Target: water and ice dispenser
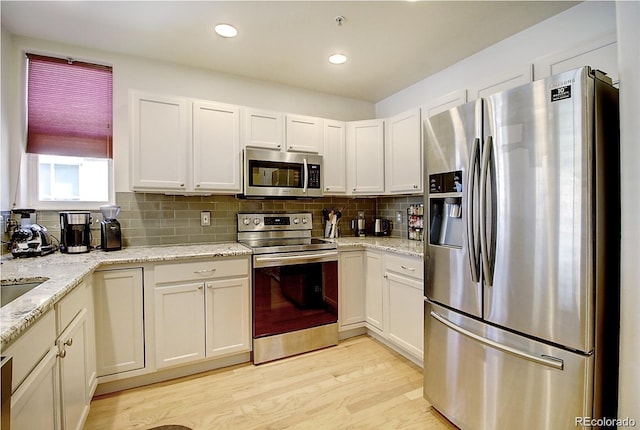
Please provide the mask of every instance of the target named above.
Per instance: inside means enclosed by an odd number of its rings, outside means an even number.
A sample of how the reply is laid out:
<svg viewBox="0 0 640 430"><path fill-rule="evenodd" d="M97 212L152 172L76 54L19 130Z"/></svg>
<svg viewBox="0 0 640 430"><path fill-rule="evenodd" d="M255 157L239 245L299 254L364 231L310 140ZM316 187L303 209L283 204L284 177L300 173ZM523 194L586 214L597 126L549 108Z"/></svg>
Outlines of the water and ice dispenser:
<svg viewBox="0 0 640 430"><path fill-rule="evenodd" d="M462 171L443 172L429 176L429 215L430 219L429 230L429 240L432 245L438 245L462 248L463 219L462 214Z"/></svg>

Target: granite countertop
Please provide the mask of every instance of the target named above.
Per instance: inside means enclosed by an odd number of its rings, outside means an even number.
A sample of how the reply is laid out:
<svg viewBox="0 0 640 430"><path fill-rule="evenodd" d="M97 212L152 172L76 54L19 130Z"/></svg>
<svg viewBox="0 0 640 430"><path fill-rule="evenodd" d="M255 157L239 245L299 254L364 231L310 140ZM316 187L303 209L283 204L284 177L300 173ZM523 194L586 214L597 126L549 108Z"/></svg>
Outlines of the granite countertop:
<svg viewBox="0 0 640 430"><path fill-rule="evenodd" d="M10 342L16 338L71 290L81 283L84 278L98 268L116 264L144 263L168 261L176 261L193 258L220 257L243 255L252 255L252 250L236 242L195 245L140 247L127 248L119 251L106 252L98 250L82 254L63 254L58 252L42 257L23 258L3 257L0 268L2 283L21 283L36 278L49 278L44 282L15 300L0 308L0 348L4 348Z"/></svg>
<svg viewBox="0 0 640 430"><path fill-rule="evenodd" d="M343 237L334 239L339 248L349 247L374 249L394 252L400 254L419 258L423 258L424 250L424 243L420 241L384 237L369 236L365 237Z"/></svg>
<svg viewBox="0 0 640 430"><path fill-rule="evenodd" d="M0 348L3 348L15 339L69 292L82 282L85 277L97 269L110 265L178 261L193 258L222 257L253 254L251 249L234 242L208 244L127 248L118 251L106 252L98 250L82 254L63 254L58 252L42 257L24 258L2 257L0 269L3 283L20 283L39 278L46 278L45 282L0 309ZM422 258L423 254L423 242L409 240L378 237L343 237L332 240L341 248L367 248L395 252L399 254Z"/></svg>

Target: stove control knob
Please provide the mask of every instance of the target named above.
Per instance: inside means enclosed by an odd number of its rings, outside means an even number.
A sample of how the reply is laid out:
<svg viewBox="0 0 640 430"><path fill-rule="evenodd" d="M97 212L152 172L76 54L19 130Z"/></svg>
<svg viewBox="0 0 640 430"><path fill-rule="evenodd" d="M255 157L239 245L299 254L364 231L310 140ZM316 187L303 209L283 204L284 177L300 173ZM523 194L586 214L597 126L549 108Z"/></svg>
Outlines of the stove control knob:
<svg viewBox="0 0 640 430"><path fill-rule="evenodd" d="M294 218L293 221L294 224L298 224L299 223L299 219L298 218Z"/></svg>
<svg viewBox="0 0 640 430"><path fill-rule="evenodd" d="M243 224L245 225L249 225L250 223L250 219L248 218L244 218L243 220Z"/></svg>
<svg viewBox="0 0 640 430"><path fill-rule="evenodd" d="M253 219L254 226L255 224L256 226L260 224L260 218L257 218L257 217Z"/></svg>
<svg viewBox="0 0 640 430"><path fill-rule="evenodd" d="M307 224L308 220L306 217L302 219L302 223L305 224Z"/></svg>

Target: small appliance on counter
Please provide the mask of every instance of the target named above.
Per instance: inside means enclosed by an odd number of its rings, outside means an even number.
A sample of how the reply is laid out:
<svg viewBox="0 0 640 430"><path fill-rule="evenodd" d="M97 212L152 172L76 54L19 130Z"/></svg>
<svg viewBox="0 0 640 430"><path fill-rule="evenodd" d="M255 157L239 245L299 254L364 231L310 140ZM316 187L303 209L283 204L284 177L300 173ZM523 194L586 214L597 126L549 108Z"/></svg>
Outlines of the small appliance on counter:
<svg viewBox="0 0 640 430"><path fill-rule="evenodd" d="M12 234L9 247L11 252L14 257L44 256L55 251L56 247L52 243L48 230L44 227L31 221L31 215L35 213L35 209L14 209L12 212L20 215L20 227L15 228Z"/></svg>
<svg viewBox="0 0 640 430"><path fill-rule="evenodd" d="M351 219L350 225L351 229L357 237L364 237L366 234L366 227L367 229L366 221L364 217L358 217L360 218Z"/></svg>
<svg viewBox="0 0 640 430"><path fill-rule="evenodd" d="M375 218L374 221L374 236L389 236L391 231L391 223L389 220L382 218Z"/></svg>
<svg viewBox="0 0 640 430"><path fill-rule="evenodd" d="M81 253L85 253L90 251L91 237L90 225L91 225L91 212L73 211L75 212L59 212L61 231L61 243L60 248L61 252L72 254Z"/></svg>
<svg viewBox="0 0 640 430"><path fill-rule="evenodd" d="M101 222L101 249L105 251L121 250L122 248L121 227L116 218L120 212L120 206L114 205L100 206L100 210L104 218Z"/></svg>

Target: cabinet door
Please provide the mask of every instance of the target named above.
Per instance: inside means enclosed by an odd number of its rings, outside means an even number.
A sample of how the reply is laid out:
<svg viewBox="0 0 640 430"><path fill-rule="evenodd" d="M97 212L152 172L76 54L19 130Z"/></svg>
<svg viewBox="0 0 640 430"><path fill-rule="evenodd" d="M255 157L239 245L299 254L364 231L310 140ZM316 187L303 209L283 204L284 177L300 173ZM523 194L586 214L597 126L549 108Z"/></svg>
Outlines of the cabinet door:
<svg viewBox="0 0 640 430"><path fill-rule="evenodd" d="M385 156L386 187L387 193L422 193L422 181L423 170L422 165L423 157L422 153L420 109L415 109L387 119L385 127L386 136L385 143L386 158Z"/></svg>
<svg viewBox="0 0 640 430"><path fill-rule="evenodd" d="M143 305L143 292L142 269L122 269L94 272L94 280L96 345L98 376L102 376L144 368L145 364L144 356Z"/></svg>
<svg viewBox="0 0 640 430"><path fill-rule="evenodd" d="M365 264L366 276L365 280L366 290L365 294L366 300L366 322L372 328L376 329L382 334L384 334L384 317L383 284L382 259L380 254L371 252L365 252Z"/></svg>
<svg viewBox="0 0 640 430"><path fill-rule="evenodd" d="M132 92L130 104L131 116L131 173L133 190L186 190L186 179L187 165L190 155L190 134L191 124L188 104L185 99L158 96Z"/></svg>
<svg viewBox="0 0 640 430"><path fill-rule="evenodd" d="M236 278L232 279L206 282L206 357L215 357L240 352L247 352L251 350L250 297L249 278Z"/></svg>
<svg viewBox="0 0 640 430"><path fill-rule="evenodd" d="M241 188L240 139L240 117L239 108L234 106L214 103L196 102L193 105L193 182L195 191L234 192L240 192Z"/></svg>
<svg viewBox="0 0 640 430"><path fill-rule="evenodd" d="M345 194L347 189L346 182L346 174L347 170L346 159L346 127L345 122L324 120L324 138L323 173L324 195L341 194Z"/></svg>
<svg viewBox="0 0 640 430"><path fill-rule="evenodd" d="M423 306L423 293L422 288L423 284L417 280L403 277L387 272L385 278L388 285L388 304L389 308L388 327L388 338L402 348L419 358L423 358Z"/></svg>
<svg viewBox="0 0 640 430"><path fill-rule="evenodd" d="M56 341L58 348L60 360L60 384L62 419L62 427L66 430L81 430L88 414L91 400L86 378L87 370L87 350L86 345L90 335L88 325L87 310L83 309Z"/></svg>
<svg viewBox="0 0 640 430"><path fill-rule="evenodd" d="M339 319L340 329L347 329L360 326L365 320L365 294L363 281L365 272L364 265L364 252L360 251L340 252L339 268L340 266L339 291Z"/></svg>
<svg viewBox="0 0 640 430"><path fill-rule="evenodd" d="M154 289L155 335L155 347L156 368L161 368L189 362L195 360L205 358L204 283L190 283L186 284L157 287Z"/></svg>
<svg viewBox="0 0 640 430"><path fill-rule="evenodd" d="M244 132L243 137L243 147L251 147L267 149L279 150L283 147L284 137L284 115L279 113L258 110L246 108L243 111L243 119L244 123L243 128Z"/></svg>
<svg viewBox="0 0 640 430"><path fill-rule="evenodd" d="M51 348L20 386L13 394L11 400L11 428L15 430L29 430L33 429L52 430L60 429L60 410L58 390L59 373L57 356L58 352L57 348L51 342Z"/></svg>
<svg viewBox="0 0 640 430"><path fill-rule="evenodd" d="M384 192L384 125L383 120L368 120L347 123L347 170L349 187L352 194L380 194Z"/></svg>
<svg viewBox="0 0 640 430"><path fill-rule="evenodd" d="M319 118L295 115L286 115L286 150L293 152L304 152L320 154L323 152L323 120Z"/></svg>

